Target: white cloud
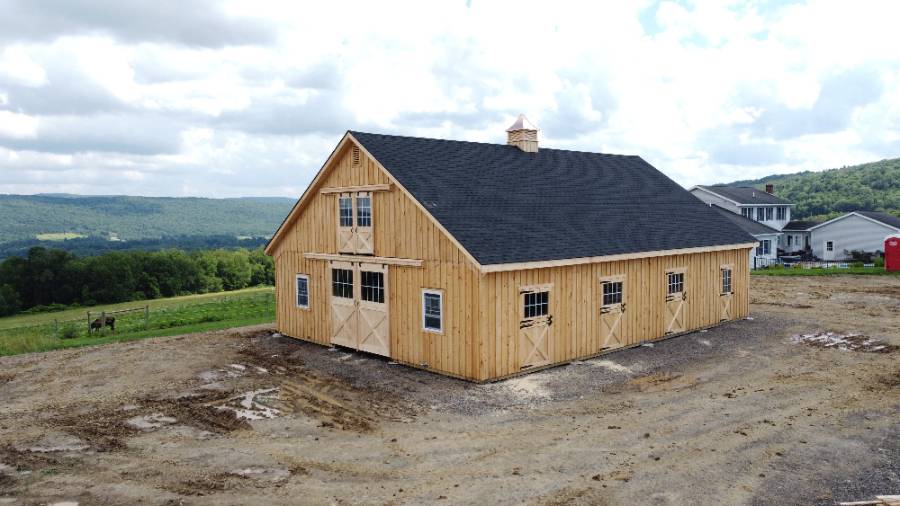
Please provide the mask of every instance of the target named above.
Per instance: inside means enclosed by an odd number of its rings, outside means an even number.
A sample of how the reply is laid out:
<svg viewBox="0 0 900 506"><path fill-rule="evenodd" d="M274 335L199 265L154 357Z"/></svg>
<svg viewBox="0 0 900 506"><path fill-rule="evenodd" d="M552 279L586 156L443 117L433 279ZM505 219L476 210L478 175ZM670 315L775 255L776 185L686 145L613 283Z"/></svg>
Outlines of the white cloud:
<svg viewBox="0 0 900 506"><path fill-rule="evenodd" d="M506 124L522 111L541 127L545 146L639 154L685 186L798 170L813 170L900 155L900 58L892 36L900 5L892 1L848 2L814 0L786 4L707 0L591 3L569 2L405 2L386 5L374 2L301 4L285 1L198 2L191 8L168 2L127 3L81 0L56 4L11 1L0 10L0 96L0 191L230 195L299 195L345 130L361 129L502 143Z"/></svg>

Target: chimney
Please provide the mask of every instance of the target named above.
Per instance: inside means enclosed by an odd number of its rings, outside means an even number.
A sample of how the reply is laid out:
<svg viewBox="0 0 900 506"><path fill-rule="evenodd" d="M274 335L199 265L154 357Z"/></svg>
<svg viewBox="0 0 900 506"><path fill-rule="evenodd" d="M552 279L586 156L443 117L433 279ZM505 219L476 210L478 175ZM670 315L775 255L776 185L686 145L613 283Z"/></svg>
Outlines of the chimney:
<svg viewBox="0 0 900 506"><path fill-rule="evenodd" d="M766 193L773 194L774 194L774 184L768 183L765 185L765 189Z"/></svg>
<svg viewBox="0 0 900 506"><path fill-rule="evenodd" d="M521 113L515 122L507 129L508 137L507 145L514 145L523 151L533 153L538 152L538 129Z"/></svg>

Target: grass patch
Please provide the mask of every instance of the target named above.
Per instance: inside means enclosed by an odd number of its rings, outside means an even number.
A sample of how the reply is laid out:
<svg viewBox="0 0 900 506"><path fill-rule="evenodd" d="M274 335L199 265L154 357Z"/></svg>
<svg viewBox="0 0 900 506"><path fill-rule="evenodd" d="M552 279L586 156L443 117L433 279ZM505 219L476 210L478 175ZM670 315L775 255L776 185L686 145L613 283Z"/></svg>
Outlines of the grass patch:
<svg viewBox="0 0 900 506"><path fill-rule="evenodd" d="M882 267L871 267L867 268L863 267L835 268L812 268L808 269L798 268L785 268L779 266L753 270L750 273L757 276L829 276L852 275L900 276L900 271L887 271Z"/></svg>
<svg viewBox="0 0 900 506"><path fill-rule="evenodd" d="M67 232L63 232L61 233L50 233L36 234L36 239L43 241L60 241L81 238L87 237L86 235L77 233Z"/></svg>
<svg viewBox="0 0 900 506"><path fill-rule="evenodd" d="M240 291L179 297L145 302L135 302L73 310L75 319L66 322L61 316L64 312L19 316L0 319L0 356L134 340L139 339L222 329L273 322L275 318L275 300L273 287L265 287ZM116 314L116 332L106 329L88 334L86 313L87 309L98 316L101 311L111 311L133 307L151 306L148 319L143 311Z"/></svg>

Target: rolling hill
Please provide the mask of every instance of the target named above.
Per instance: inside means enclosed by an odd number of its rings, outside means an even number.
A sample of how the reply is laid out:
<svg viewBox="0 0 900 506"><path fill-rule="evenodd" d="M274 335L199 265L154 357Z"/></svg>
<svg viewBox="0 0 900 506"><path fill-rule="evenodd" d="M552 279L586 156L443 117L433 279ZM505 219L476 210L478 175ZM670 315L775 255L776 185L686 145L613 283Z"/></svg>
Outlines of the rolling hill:
<svg viewBox="0 0 900 506"><path fill-rule="evenodd" d="M42 195L0 195L0 246L11 243L32 244L36 242L59 245L63 243L136 242L173 238L167 244L174 247L180 242L215 237L220 244L223 238L245 239L254 238L258 239L270 237L296 201L290 198L234 198L224 199L139 197L129 196L83 196L62 194Z"/></svg>
<svg viewBox="0 0 900 506"><path fill-rule="evenodd" d="M884 211L900 217L900 158L899 158L816 172L807 171L791 174L768 176L760 179L736 181L727 184L731 186L752 186L762 189L767 182L775 185L775 194L797 204L791 215L798 219L828 219L847 212L858 210Z"/></svg>

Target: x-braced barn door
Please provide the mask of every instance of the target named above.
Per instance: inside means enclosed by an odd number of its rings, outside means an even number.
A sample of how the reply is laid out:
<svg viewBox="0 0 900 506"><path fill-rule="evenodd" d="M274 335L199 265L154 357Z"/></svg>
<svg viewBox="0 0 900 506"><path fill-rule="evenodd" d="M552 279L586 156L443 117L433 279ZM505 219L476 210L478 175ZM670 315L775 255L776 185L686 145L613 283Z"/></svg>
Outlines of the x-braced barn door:
<svg viewBox="0 0 900 506"><path fill-rule="evenodd" d="M360 269L359 330L359 350L386 356L390 356L389 319L387 292L387 266L362 263Z"/></svg>
<svg viewBox="0 0 900 506"><path fill-rule="evenodd" d="M625 311L624 292L624 276L603 278L601 282L601 307L600 311L601 333L601 350L612 349L624 346L621 329L623 315Z"/></svg>
<svg viewBox="0 0 900 506"><path fill-rule="evenodd" d="M536 286L524 287L520 288L520 301L521 307L518 352L519 364L521 368L534 367L551 363L549 347L551 337L552 317L550 313L550 297L551 285Z"/></svg>
<svg viewBox="0 0 900 506"><path fill-rule="evenodd" d="M666 333L675 333L685 331L684 316L686 311L687 299L687 293L685 290L685 274L684 270L666 272Z"/></svg>
<svg viewBox="0 0 900 506"><path fill-rule="evenodd" d="M733 318L732 313L732 300L733 296L732 279L732 269L731 265L721 266L720 273L720 281L721 285L720 300L720 321L730 320Z"/></svg>
<svg viewBox="0 0 900 506"><path fill-rule="evenodd" d="M331 340L332 344L357 348L358 322L358 316L355 289L357 276L353 264L349 262L331 262L331 286L332 290L331 303L332 336Z"/></svg>
<svg viewBox="0 0 900 506"><path fill-rule="evenodd" d="M388 274L387 267L379 264L335 261L331 263L332 289L332 344L344 346L380 355L390 356L389 321L387 282Z"/></svg>
<svg viewBox="0 0 900 506"><path fill-rule="evenodd" d="M338 198L338 251L342 253L369 254L374 254L374 242L372 204L372 192L354 192L352 193L341 193Z"/></svg>

